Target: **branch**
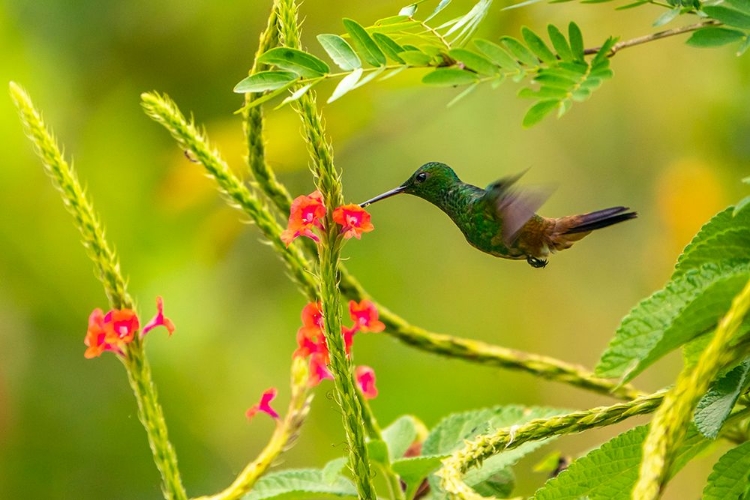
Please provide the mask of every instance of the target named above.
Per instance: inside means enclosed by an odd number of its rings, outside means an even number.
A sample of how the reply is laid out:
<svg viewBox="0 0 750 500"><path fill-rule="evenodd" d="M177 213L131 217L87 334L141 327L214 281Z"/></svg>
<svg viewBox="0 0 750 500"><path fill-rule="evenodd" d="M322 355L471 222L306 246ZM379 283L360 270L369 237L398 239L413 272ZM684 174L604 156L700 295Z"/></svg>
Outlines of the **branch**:
<svg viewBox="0 0 750 500"><path fill-rule="evenodd" d="M623 49L673 36L696 31L702 28L710 26L718 26L723 23L714 20L710 20L663 31L616 43L607 55L609 58L613 57L616 53ZM593 55L599 52L601 46L597 47L591 48L583 50L585 55Z"/></svg>

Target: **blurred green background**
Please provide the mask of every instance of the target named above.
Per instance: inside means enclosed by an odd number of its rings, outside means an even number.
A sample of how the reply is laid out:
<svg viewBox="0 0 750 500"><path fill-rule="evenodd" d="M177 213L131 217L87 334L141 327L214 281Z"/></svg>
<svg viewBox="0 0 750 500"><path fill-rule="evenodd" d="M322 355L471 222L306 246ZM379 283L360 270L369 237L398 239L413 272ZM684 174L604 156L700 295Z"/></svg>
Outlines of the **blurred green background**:
<svg viewBox="0 0 750 500"><path fill-rule="evenodd" d="M400 184L419 164L434 160L450 163L464 180L480 185L530 167L524 182L558 186L541 214L558 216L624 204L639 210L639 220L593 235L540 270L476 252L439 210L413 197L398 197L370 208L376 231L344 247L347 265L375 297L408 320L432 330L482 340L593 366L624 314L639 300L664 284L682 247L709 217L744 194L739 181L750 164L750 60L735 57L733 48L696 50L679 37L623 51L612 60L616 77L561 120L552 118L527 131L519 125L529 103L515 98L518 87L509 81L497 90L483 88L451 108L445 106L458 90L423 88L415 71L362 88L323 108L347 200L358 202ZM156 332L149 337L148 351L188 492L193 496L218 491L261 449L274 424L262 417L248 423L242 414L269 385L281 388L277 408L285 406L290 359L304 301L287 278L284 267L242 214L226 206L199 167L189 162L164 130L141 113L138 94L149 89L167 93L202 125L232 164L241 170L243 147L238 109L243 98L230 90L247 72L272 2L29 0L1 0L0 5L0 82L16 81L28 90L74 163L117 249L143 319L153 315L155 295L162 295L178 332L171 338ZM107 303L69 218L23 134L9 97L0 98L0 132L4 159L0 171L0 486L0 498L160 498L159 482L121 365L111 355L85 361L83 340L90 311ZM612 400L526 375L482 367L418 352L382 334L357 337L356 361L376 368L380 395L372 404L382 424L410 412L430 426L450 412L508 403L584 408ZM502 34L518 35L521 24L543 33L546 24L579 23L588 46L598 46L609 34L630 38L648 33L661 10L651 6L616 13L614 5L540 4L505 12L498 1L478 33L491 40ZM318 466L346 452L339 412L330 398L332 384L324 382L298 444L283 456L282 467ZM268 113L268 160L295 196L313 189L298 119L289 107ZM396 13L401 5L387 1L345 2L327 0L302 3L303 41L311 51L324 56L313 35L342 32L343 16L367 23ZM719 447L678 476L665 498L697 498ZM575 457L628 425L558 440L552 447ZM681 363L673 355L637 379L638 387L652 391L673 381ZM529 470L544 453L520 463L520 493L529 493L546 478ZM456 0L445 17L467 12L472 2ZM334 87L320 86L321 104Z"/></svg>

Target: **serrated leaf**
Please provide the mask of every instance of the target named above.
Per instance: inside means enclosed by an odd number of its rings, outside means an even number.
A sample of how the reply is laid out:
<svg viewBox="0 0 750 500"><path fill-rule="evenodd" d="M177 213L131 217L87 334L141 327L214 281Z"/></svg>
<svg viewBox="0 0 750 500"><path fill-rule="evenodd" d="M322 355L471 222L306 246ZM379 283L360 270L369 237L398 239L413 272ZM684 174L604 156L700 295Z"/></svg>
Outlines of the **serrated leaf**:
<svg viewBox="0 0 750 500"><path fill-rule="evenodd" d="M428 66L431 60L430 56L424 53L419 50L405 50L399 53L399 55L407 65L420 67L421 66Z"/></svg>
<svg viewBox="0 0 750 500"><path fill-rule="evenodd" d="M733 212L733 216L735 216L735 217L746 208L750 205L750 196L744 198L738 202L734 208Z"/></svg>
<svg viewBox="0 0 750 500"><path fill-rule="evenodd" d="M240 81L233 89L234 93L261 92L269 90L276 90L295 81L299 77L296 73L285 71L264 71L249 76Z"/></svg>
<svg viewBox="0 0 750 500"><path fill-rule="evenodd" d="M373 66L382 66L386 64L386 57L382 51L363 27L358 23L351 19L342 19L346 30L349 34L355 47L364 60L369 64Z"/></svg>
<svg viewBox="0 0 750 500"><path fill-rule="evenodd" d="M462 48L456 48L450 50L448 54L452 58L464 64L464 66L480 74L491 76L496 75L499 71L499 67L483 56Z"/></svg>
<svg viewBox="0 0 750 500"><path fill-rule="evenodd" d="M353 70L361 67L361 61L349 44L340 36L332 34L321 34L317 36L318 41L331 58L339 67L345 71Z"/></svg>
<svg viewBox="0 0 750 500"><path fill-rule="evenodd" d="M363 72L363 68L357 68L341 80L327 101L329 103L333 102L344 95L356 86Z"/></svg>
<svg viewBox="0 0 750 500"><path fill-rule="evenodd" d="M740 40L746 35L743 32L727 28L719 27L707 27L696 31L686 40L686 44L699 48L710 48L717 47Z"/></svg>
<svg viewBox="0 0 750 500"><path fill-rule="evenodd" d="M439 68L427 74L422 79L423 84L438 86L453 86L470 84L478 81L477 75L471 72L453 68Z"/></svg>
<svg viewBox="0 0 750 500"><path fill-rule="evenodd" d="M546 44L538 35L528 28L524 26L521 29L522 36L528 47L539 59L548 64L553 64L557 62L557 58L548 47Z"/></svg>
<svg viewBox="0 0 750 500"><path fill-rule="evenodd" d="M718 436L722 426L730 414L740 396L747 388L750 383L748 375L750 371L750 362L745 361L715 381L709 390L701 399L696 407L694 419L697 429L705 436L710 439L714 439Z"/></svg>
<svg viewBox="0 0 750 500"><path fill-rule="evenodd" d="M354 485L347 479L339 475L334 483L324 482L322 471L314 469L295 469L266 474L259 479L251 492L244 496L242 500L265 500L286 498L303 499L344 498L357 498L357 491Z"/></svg>
<svg viewBox="0 0 750 500"><path fill-rule="evenodd" d="M548 34L555 50L563 61L573 61L574 57L570 47L565 37L556 26L550 24L548 27Z"/></svg>
<svg viewBox="0 0 750 500"><path fill-rule="evenodd" d="M539 66L540 62L536 56L526 47L519 41L512 37L508 36L503 36L500 40L509 52L522 63L528 66L534 67Z"/></svg>
<svg viewBox="0 0 750 500"><path fill-rule="evenodd" d="M449 455L442 456L424 456L404 458L394 461L391 465L392 469L406 485L405 494L406 498L413 498L422 481L430 474L438 470L441 465L443 459Z"/></svg>
<svg viewBox="0 0 750 500"><path fill-rule="evenodd" d="M729 308L731 301L750 277L750 266L746 263L737 264L725 263L719 264L711 262L687 271L684 275L670 281L665 288L643 300L631 310L621 323L596 367L595 372L598 376L607 378L622 377L623 382L629 381L656 360L700 334L711 329Z"/></svg>
<svg viewBox="0 0 750 500"><path fill-rule="evenodd" d="M476 39L474 43L480 51L484 53L489 59L502 68L507 69L516 69L519 67L518 62L505 51L501 46L489 41L481 39Z"/></svg>
<svg viewBox="0 0 750 500"><path fill-rule="evenodd" d="M747 494L750 487L750 476L748 472L750 468L750 442L745 442L731 449L720 458L714 466L702 495L702 500L734 500L747 498Z"/></svg>
<svg viewBox="0 0 750 500"><path fill-rule="evenodd" d="M734 261L738 260L750 261L750 211L742 211L733 217L733 209L730 207L717 214L703 226L683 251L678 259L672 279L680 276L690 269L698 267L708 262Z"/></svg>
<svg viewBox="0 0 750 500"><path fill-rule="evenodd" d="M727 26L745 29L750 29L750 15L744 13L734 9L721 5L716 5L712 6L705 6L702 10L710 17L719 21Z"/></svg>
<svg viewBox="0 0 750 500"><path fill-rule="evenodd" d="M408 414L400 417L382 431L381 435L388 447L390 457L392 461L397 459L403 457L408 449L417 438L417 429L414 418Z"/></svg>
<svg viewBox="0 0 750 500"><path fill-rule="evenodd" d="M330 70L327 64L315 56L299 50L287 47L275 47L264 53L258 58L258 62L270 65L274 65L280 68L294 72L304 77L317 77L330 72Z"/></svg>
<svg viewBox="0 0 750 500"><path fill-rule="evenodd" d="M659 27L669 23L677 17L680 14L681 10L679 7L670 10L663 13L651 24L655 27Z"/></svg>
<svg viewBox="0 0 750 500"><path fill-rule="evenodd" d="M523 424L531 420L561 414L564 410L541 407L526 407L510 405L449 415L437 424L423 444L423 455L446 455L464 446L466 441L482 434L487 434L499 429ZM482 468L472 469L464 476L465 483L471 486L485 481L495 474L512 465L527 454L549 441L545 440L529 442L510 450L505 451L484 460ZM444 498L438 494L443 492L434 476L430 476L431 491L436 498Z"/></svg>
<svg viewBox="0 0 750 500"><path fill-rule="evenodd" d="M527 128L532 126L539 122L547 115L560 105L560 101L556 100L541 100L530 108L526 113L521 124Z"/></svg>
<svg viewBox="0 0 750 500"><path fill-rule="evenodd" d="M633 487L637 479L642 455L642 444L648 432L648 426L640 426L619 435L571 463L568 468L555 477L546 482L544 486L535 493L531 500L585 499L590 500L630 500ZM702 436L691 426L683 442L679 448L670 471L670 476L675 474L690 460L703 450L711 442Z"/></svg>
<svg viewBox="0 0 750 500"><path fill-rule="evenodd" d="M584 53L585 49L582 34L580 28L573 21L569 25L569 42L574 59L577 61L584 62Z"/></svg>
<svg viewBox="0 0 750 500"><path fill-rule="evenodd" d="M405 64L405 62L398 54L406 50L393 40L393 39L382 33L373 33L372 38L388 58L401 64Z"/></svg>

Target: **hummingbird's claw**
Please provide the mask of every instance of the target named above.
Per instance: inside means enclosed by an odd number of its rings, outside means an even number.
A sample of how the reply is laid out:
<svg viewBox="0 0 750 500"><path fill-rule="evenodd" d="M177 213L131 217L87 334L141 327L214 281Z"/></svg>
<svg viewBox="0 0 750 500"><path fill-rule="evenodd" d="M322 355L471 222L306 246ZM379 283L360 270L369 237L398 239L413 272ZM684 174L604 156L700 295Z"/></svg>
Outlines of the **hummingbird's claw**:
<svg viewBox="0 0 750 500"><path fill-rule="evenodd" d="M532 256L527 256L527 260L528 264L535 268L544 268L547 266L548 260L544 259L539 259Z"/></svg>

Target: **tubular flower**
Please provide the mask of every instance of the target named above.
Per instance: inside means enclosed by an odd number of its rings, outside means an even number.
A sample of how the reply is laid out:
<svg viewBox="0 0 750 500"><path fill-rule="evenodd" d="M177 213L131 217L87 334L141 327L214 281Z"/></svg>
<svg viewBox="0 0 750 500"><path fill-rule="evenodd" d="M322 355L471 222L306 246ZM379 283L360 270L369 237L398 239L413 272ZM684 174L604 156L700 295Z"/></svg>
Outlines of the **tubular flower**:
<svg viewBox="0 0 750 500"><path fill-rule="evenodd" d="M344 338L345 348L346 353L349 357L351 354L351 347L352 349L354 335L359 331L356 324L353 327L349 328L342 326L342 334Z"/></svg>
<svg viewBox="0 0 750 500"><path fill-rule="evenodd" d="M324 379L328 379L332 380L334 379L333 375L327 366L328 361L327 356L320 353L313 353L310 358L310 377L309 382L310 386L316 386Z"/></svg>
<svg viewBox="0 0 750 500"><path fill-rule="evenodd" d="M370 221L370 214L356 204L350 204L337 207L333 213L333 218L336 223L342 226L343 238L348 239L354 237L360 239L362 234L371 231L375 228Z"/></svg>
<svg viewBox="0 0 750 500"><path fill-rule="evenodd" d="M88 328L84 342L87 347L84 356L88 359L100 356L104 351L112 351L121 355L123 346L132 341L136 332L139 328L139 321L135 312L129 309L111 310L105 315L102 310L97 308L90 314Z"/></svg>
<svg viewBox="0 0 750 500"><path fill-rule="evenodd" d="M272 387L264 392L261 397L260 402L250 408L246 412L246 417L251 420L259 411L267 414L274 419L279 419L279 414L271 408L270 403L277 395L277 389Z"/></svg>
<svg viewBox="0 0 750 500"><path fill-rule="evenodd" d="M364 397L368 399L373 399L378 395L378 391L375 385L375 374L374 369L366 365L362 365L355 368L355 378L360 389Z"/></svg>
<svg viewBox="0 0 750 500"><path fill-rule="evenodd" d="M320 302L313 302L306 305L303 309L301 315L303 326L298 330L297 339L298 349L294 352L294 356L298 356L305 357L311 354L320 352L325 354L326 362L328 358L328 352L323 331L323 319Z"/></svg>
<svg viewBox="0 0 750 500"><path fill-rule="evenodd" d="M358 303L353 300L349 302L349 310L351 319L354 321L354 328L358 331L375 333L382 332L385 328L385 324L378 320L378 311L372 302L368 300L363 300Z"/></svg>
<svg viewBox="0 0 750 500"><path fill-rule="evenodd" d="M300 196L294 199L291 206L287 229L282 232L280 238L287 246L295 239L300 236L306 236L319 243L319 238L312 230L316 228L322 228L322 219L326 213L326 209L323 203L322 193L316 191L306 196Z"/></svg>
<svg viewBox="0 0 750 500"><path fill-rule="evenodd" d="M163 299L159 295L156 299L157 309L157 313L144 327L141 333L142 337L146 335L149 331L158 326L163 326L168 329L168 334L171 336L175 329L173 322L163 314Z"/></svg>

